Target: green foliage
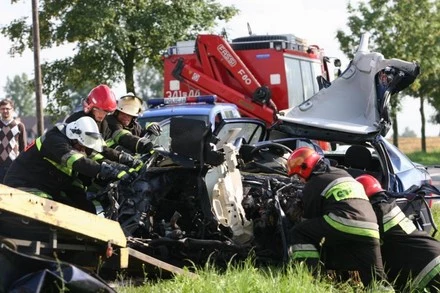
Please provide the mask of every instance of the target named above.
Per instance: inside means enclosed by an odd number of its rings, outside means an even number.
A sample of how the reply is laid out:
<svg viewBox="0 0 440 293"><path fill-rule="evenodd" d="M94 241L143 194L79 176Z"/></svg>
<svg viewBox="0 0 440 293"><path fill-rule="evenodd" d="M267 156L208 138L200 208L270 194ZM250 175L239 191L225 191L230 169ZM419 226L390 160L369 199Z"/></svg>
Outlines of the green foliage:
<svg viewBox="0 0 440 293"><path fill-rule="evenodd" d="M178 41L193 37L199 32L212 30L218 20L229 20L239 11L233 6L222 6L214 0L180 0L176 1L160 0L80 0L76 1L66 0L53 1L40 0L39 14L40 26L40 40L42 48L48 48L69 43L76 44L74 56L43 65L43 93L48 96L48 105L55 105L47 110L52 112L64 105L70 105L70 98L72 94L72 88L84 88L88 85L103 83L111 85L120 81L125 81L127 91L135 92L134 81L134 73L136 65L148 63L152 67L161 68L160 52ZM27 48L32 48L32 36L31 27L27 19L19 19L2 28L1 33L13 42L10 54L20 54Z"/></svg>
<svg viewBox="0 0 440 293"><path fill-rule="evenodd" d="M146 65L142 65L139 69L136 75L136 80L138 91L137 89L138 96L142 97L145 101L153 97L164 97L163 90L163 76L162 72L153 67Z"/></svg>
<svg viewBox="0 0 440 293"><path fill-rule="evenodd" d="M36 106L34 94L34 80L29 80L27 75L24 73L21 75L16 75L11 79L7 77L6 85L4 88L7 97L11 98L15 104L15 111L18 116L34 116L36 113L35 108Z"/></svg>
<svg viewBox="0 0 440 293"><path fill-rule="evenodd" d="M361 1L358 6L354 7L349 3L347 7L349 15L347 26L349 31L345 32L340 29L337 33L337 38L340 42L341 50L351 59L363 32L370 32L371 36L370 40L371 50L380 52L387 58L397 58L405 60L419 62L421 67L421 73L416 81L405 92L414 97L428 98L428 101L438 109L440 109L440 91L438 85L439 81L440 63L440 20L440 0L371 0L367 2ZM390 101L392 109L396 109L400 102L395 95Z"/></svg>
<svg viewBox="0 0 440 293"><path fill-rule="evenodd" d="M440 124L440 111L436 111L438 112L430 117L430 122L434 124Z"/></svg>

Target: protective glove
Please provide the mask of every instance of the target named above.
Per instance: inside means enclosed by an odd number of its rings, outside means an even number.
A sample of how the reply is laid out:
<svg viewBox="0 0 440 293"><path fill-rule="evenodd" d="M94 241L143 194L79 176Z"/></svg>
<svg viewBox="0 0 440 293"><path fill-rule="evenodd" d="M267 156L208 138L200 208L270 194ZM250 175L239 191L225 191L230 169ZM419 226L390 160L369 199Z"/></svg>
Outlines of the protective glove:
<svg viewBox="0 0 440 293"><path fill-rule="evenodd" d="M144 154L149 152L153 149L153 145L149 139L146 138L142 138L138 140L136 147L136 152L140 154Z"/></svg>
<svg viewBox="0 0 440 293"><path fill-rule="evenodd" d="M114 161L108 160L106 160L102 162L105 162L110 165L114 168L115 168L121 171L127 171L131 168L130 167L124 164L119 163Z"/></svg>
<svg viewBox="0 0 440 293"><path fill-rule="evenodd" d="M137 172L142 168L144 163L143 162L143 161L139 159L135 159L132 166L131 166L130 170L132 172L131 170L134 170L134 172Z"/></svg>
<svg viewBox="0 0 440 293"><path fill-rule="evenodd" d="M119 156L119 163L127 166L131 168L134 168L138 170L142 167L143 163L141 160L137 159L128 153L122 152L121 153Z"/></svg>
<svg viewBox="0 0 440 293"><path fill-rule="evenodd" d="M145 128L148 133L153 135L158 136L161 134L162 130L160 126L157 122L147 122L145 126Z"/></svg>
<svg viewBox="0 0 440 293"><path fill-rule="evenodd" d="M99 170L98 176L97 174L98 179L105 181L120 180L124 182L129 182L133 180L132 176L125 171L123 171L119 170L104 162L101 165L100 172Z"/></svg>

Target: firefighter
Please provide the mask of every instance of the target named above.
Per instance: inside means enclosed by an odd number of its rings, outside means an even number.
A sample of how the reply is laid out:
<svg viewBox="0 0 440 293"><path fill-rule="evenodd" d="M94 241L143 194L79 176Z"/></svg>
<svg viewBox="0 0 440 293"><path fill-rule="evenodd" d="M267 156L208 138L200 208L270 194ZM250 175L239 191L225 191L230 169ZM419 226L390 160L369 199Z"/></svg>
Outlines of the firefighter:
<svg viewBox="0 0 440 293"><path fill-rule="evenodd" d="M103 180L126 180L130 178L129 174L105 163L100 164L88 158L87 153L91 151L101 152L104 143L96 123L91 117L82 117L77 120L66 124L58 124L37 139L23 152L14 161L6 175L4 183L12 187L21 188L28 191L35 191L39 196L43 192L53 199L89 212L96 213L93 203L87 199L85 187L81 185L83 181L81 177L96 178Z"/></svg>
<svg viewBox="0 0 440 293"><path fill-rule="evenodd" d="M161 129L158 123L154 122L149 123L143 128L136 120L142 109L143 100L131 93L127 93L118 100L117 104L117 108L113 114L106 117L111 133L111 139L107 140L106 143L109 147L117 148L116 147L126 150L132 154L138 153L143 154L150 152L152 149L152 145L150 140L144 136L147 134L152 134L156 136L160 136Z"/></svg>
<svg viewBox="0 0 440 293"><path fill-rule="evenodd" d="M395 281L395 285L397 289L405 291L422 291L426 288L433 292L438 292L440 289L440 242L429 235L424 231L419 231L411 220L407 218L394 199L382 188L380 183L375 177L365 174L355 179L362 184L377 216L381 240L381 249L385 270L390 281Z"/></svg>
<svg viewBox="0 0 440 293"><path fill-rule="evenodd" d="M117 104L115 96L111 89L107 85L101 84L92 89L82 104L83 106L83 110L74 113L67 117L65 121L67 123L75 121L81 117L88 116L94 119L97 124L102 137L105 141L111 138L112 133L105 118L107 115L112 113L116 110ZM99 162L107 160L108 163L115 162L136 168L141 162L129 154L115 150L104 145L101 153L95 153L91 154L91 158Z"/></svg>
<svg viewBox="0 0 440 293"><path fill-rule="evenodd" d="M320 154L308 147L300 147L292 152L287 162L288 176L297 175L305 184L303 191L304 220L293 227L290 232L289 254L292 261L304 261L313 272L319 268L320 260L324 261L325 268L340 271L358 271L362 282L367 287L373 279L378 281L385 280L379 242L379 235L378 226L375 214L361 185L355 179L342 169L331 167L328 161ZM326 251L327 259L320 253Z"/></svg>

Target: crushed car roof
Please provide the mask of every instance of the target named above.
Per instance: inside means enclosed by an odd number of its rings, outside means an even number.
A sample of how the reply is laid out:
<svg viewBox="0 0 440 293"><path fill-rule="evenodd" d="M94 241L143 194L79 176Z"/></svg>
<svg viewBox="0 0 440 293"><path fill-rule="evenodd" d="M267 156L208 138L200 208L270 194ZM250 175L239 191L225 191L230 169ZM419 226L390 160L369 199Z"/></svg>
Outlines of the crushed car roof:
<svg viewBox="0 0 440 293"><path fill-rule="evenodd" d="M316 94L298 106L281 111L277 116L281 122L278 127L281 131L297 136L319 139L327 138L332 140L351 141L366 141L374 139L379 134L385 135L390 127L390 121L388 116L387 107L390 93L385 91L381 92L377 87L376 75L387 68L395 68L415 78L418 74L418 64L395 59L385 59L382 54L375 52L367 52L361 50L356 53L355 57L346 70L327 88L322 89Z"/></svg>

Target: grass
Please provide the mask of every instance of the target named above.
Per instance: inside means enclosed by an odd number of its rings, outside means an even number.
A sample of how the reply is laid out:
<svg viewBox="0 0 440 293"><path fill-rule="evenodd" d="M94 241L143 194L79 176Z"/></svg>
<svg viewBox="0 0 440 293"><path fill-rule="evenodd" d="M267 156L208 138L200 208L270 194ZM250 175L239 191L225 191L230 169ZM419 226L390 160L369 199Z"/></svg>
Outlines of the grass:
<svg viewBox="0 0 440 293"><path fill-rule="evenodd" d="M180 275L172 279L159 282L146 282L145 285L140 287L124 286L117 288L118 292L124 293L157 292L202 292L206 293L225 292L243 293L290 292L314 292L318 293L331 292L364 292L359 285L351 283L339 283L333 282L328 278L323 279L315 277L301 264L293 265L289 265L283 269L279 268L256 268L250 259L240 265L229 265L227 269L223 272L209 266L196 270L196 278ZM379 292L381 291L373 287L369 292Z"/></svg>
<svg viewBox="0 0 440 293"><path fill-rule="evenodd" d="M426 153L421 151L421 138L413 137L415 138L405 137L399 137L398 144L398 148L404 153L413 161L421 164L427 166L440 165L440 137L426 137Z"/></svg>
<svg viewBox="0 0 440 293"><path fill-rule="evenodd" d="M314 277L305 267L300 264L295 265L291 264L284 268L256 268L250 258L247 261L239 265L229 265L225 271L221 271L212 266L207 265L207 267L196 269L196 278L183 275L177 275L173 279L163 280L158 282L154 281L145 280L143 286L132 286L130 280L126 280L118 285L117 291L123 293L135 293L148 292L152 293L199 292L214 293L221 292L227 293L231 292L236 293L295 292L310 292L315 293L334 292L349 293L354 292L358 293L365 292L371 293L384 292L376 283L370 290L363 289L358 283L352 282L338 283L333 281L327 276L320 278ZM434 219L436 223L440 223L440 205L435 205L432 209ZM436 239L440 240L440 232L436 234Z"/></svg>
<svg viewBox="0 0 440 293"><path fill-rule="evenodd" d="M407 156L414 162L416 162L426 166L440 166L440 149L439 151L435 151L426 153L420 151L411 153L408 153Z"/></svg>
<svg viewBox="0 0 440 293"><path fill-rule="evenodd" d="M440 165L440 137L426 137L426 153L421 151L421 138L413 137L399 137L398 144L398 148L404 153L413 161L427 166L434 165ZM389 141L392 142L392 140Z"/></svg>

